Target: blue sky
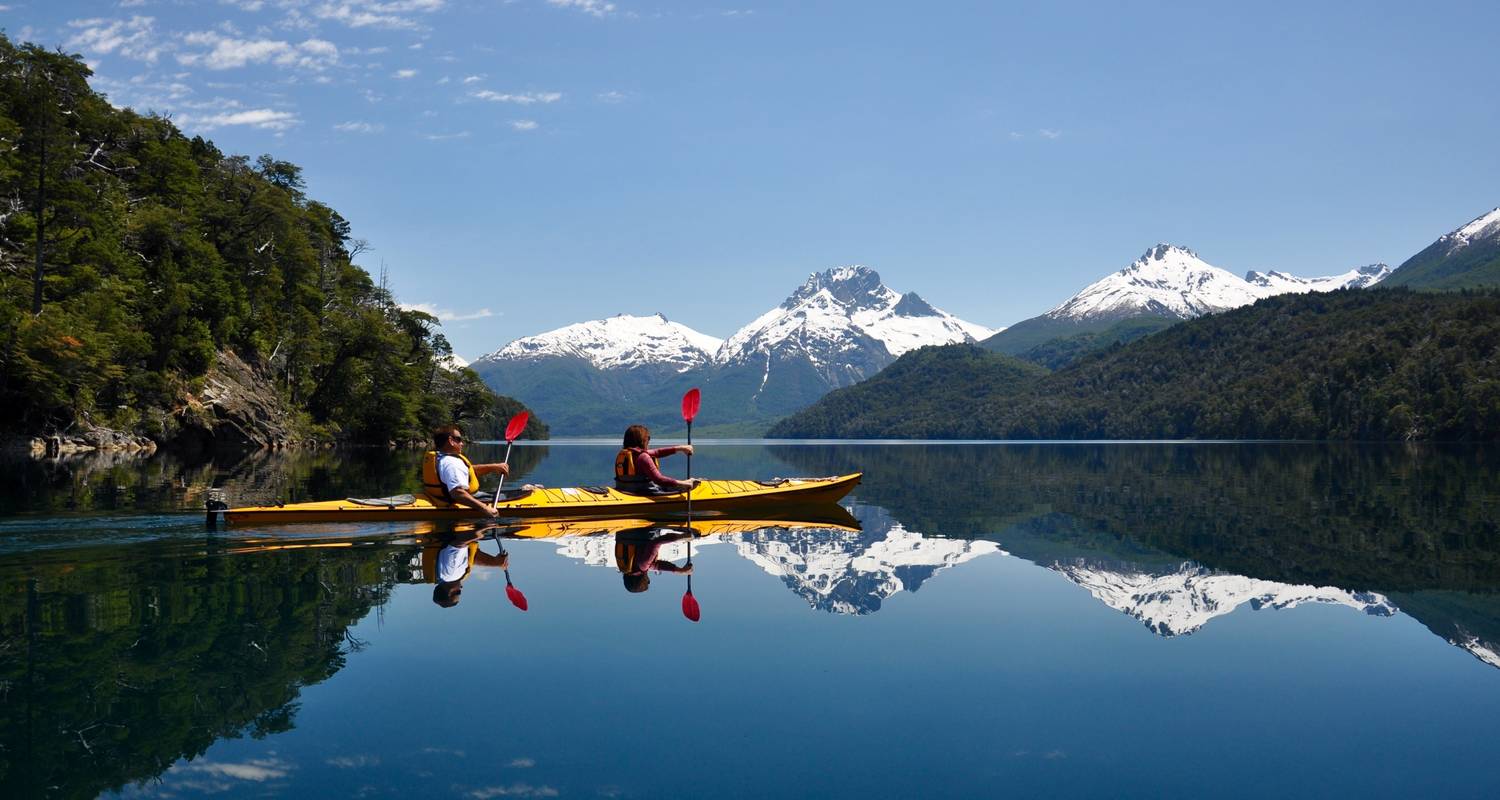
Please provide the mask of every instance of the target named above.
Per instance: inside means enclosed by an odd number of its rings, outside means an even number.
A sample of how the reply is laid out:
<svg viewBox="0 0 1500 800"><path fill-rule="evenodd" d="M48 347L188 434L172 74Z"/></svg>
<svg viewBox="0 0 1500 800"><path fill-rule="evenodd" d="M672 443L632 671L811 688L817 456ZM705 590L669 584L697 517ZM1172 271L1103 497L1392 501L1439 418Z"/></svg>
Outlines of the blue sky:
<svg viewBox="0 0 1500 800"><path fill-rule="evenodd" d="M96 70L95 85L117 104L162 112L231 153L270 153L303 166L311 195L336 207L375 248L360 263L387 275L400 301L438 310L458 354L472 358L516 337L613 313L661 313L721 338L779 302L811 271L858 262L878 269L888 284L972 321L999 327L1040 313L1162 240L1183 245L1231 272L1268 268L1315 276L1381 260L1395 266L1441 234L1500 204L1499 3L844 3L736 1L723 4L584 0L122 0L115 2L0 0L0 22L9 36L81 52Z"/></svg>

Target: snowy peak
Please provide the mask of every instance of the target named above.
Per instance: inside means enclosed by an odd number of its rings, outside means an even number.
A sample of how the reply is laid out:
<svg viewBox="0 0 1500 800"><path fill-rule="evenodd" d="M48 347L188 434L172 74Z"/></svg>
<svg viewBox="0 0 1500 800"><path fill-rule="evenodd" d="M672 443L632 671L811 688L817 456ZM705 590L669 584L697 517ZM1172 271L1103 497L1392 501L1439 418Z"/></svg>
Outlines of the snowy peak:
<svg viewBox="0 0 1500 800"><path fill-rule="evenodd" d="M1481 240L1491 240L1500 241L1500 206L1473 220L1456 230L1441 237L1438 242L1446 246L1446 254L1451 254L1466 247L1473 242Z"/></svg>
<svg viewBox="0 0 1500 800"><path fill-rule="evenodd" d="M1043 316L1054 320L1107 321L1142 315L1187 319L1251 304L1266 297L1293 292L1330 291L1345 288L1365 288L1381 281L1393 271L1385 264L1368 265L1337 275L1307 279L1277 271L1247 273L1243 278L1206 262L1190 249L1165 243L1153 247L1127 267L1092 284Z"/></svg>
<svg viewBox="0 0 1500 800"><path fill-rule="evenodd" d="M978 341L996 332L988 328L961 320L930 305L918 295L897 293L883 284L877 271L856 264L813 274L779 306L762 315L729 337L715 358L722 363L737 363L795 352L809 360L819 371L856 363L858 375L842 375L832 383L839 386L865 377L906 352L923 346ZM885 352L867 352L872 347Z"/></svg>
<svg viewBox="0 0 1500 800"><path fill-rule="evenodd" d="M781 304L781 308L791 310L824 292L837 305L851 308L867 308L888 304L893 296L900 297L882 284L879 274L871 268L861 265L849 265L811 274L806 281Z"/></svg>
<svg viewBox="0 0 1500 800"><path fill-rule="evenodd" d="M578 323L540 334L515 340L479 361L533 361L550 357L570 357L584 359L600 369L665 366L680 372L708 363L722 341L670 320L660 313L644 317L621 314L605 319Z"/></svg>
<svg viewBox="0 0 1500 800"><path fill-rule="evenodd" d="M1251 303L1261 298L1261 292L1236 275L1207 263L1187 248L1163 243L1153 247L1127 267L1091 285L1044 316L1055 319L1090 320L1118 319L1143 314L1149 314L1186 319Z"/></svg>
<svg viewBox="0 0 1500 800"><path fill-rule="evenodd" d="M1278 271L1262 272L1254 271L1246 272L1245 281L1253 285L1268 290L1273 294L1318 292L1357 288L1366 288L1380 282L1391 274L1392 268L1382 262L1356 268L1338 275L1313 278L1302 278Z"/></svg>

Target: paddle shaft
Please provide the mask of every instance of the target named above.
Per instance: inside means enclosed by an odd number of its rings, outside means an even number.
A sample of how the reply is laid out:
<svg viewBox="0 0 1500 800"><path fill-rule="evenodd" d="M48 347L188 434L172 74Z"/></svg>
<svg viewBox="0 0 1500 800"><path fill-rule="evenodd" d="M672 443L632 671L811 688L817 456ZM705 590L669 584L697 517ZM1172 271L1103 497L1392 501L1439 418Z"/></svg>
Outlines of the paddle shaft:
<svg viewBox="0 0 1500 800"><path fill-rule="evenodd" d="M506 475L502 473L498 482L495 492L493 506L498 511L498 504L501 498L501 491ZM508 465L508 462L513 442L508 440L506 450L502 462Z"/></svg>

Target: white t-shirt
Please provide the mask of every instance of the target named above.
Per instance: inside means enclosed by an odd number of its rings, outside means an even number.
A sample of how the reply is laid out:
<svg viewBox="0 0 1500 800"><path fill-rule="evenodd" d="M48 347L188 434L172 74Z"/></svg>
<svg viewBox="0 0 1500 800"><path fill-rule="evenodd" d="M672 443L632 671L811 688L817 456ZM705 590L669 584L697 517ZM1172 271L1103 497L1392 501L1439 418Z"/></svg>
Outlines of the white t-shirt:
<svg viewBox="0 0 1500 800"><path fill-rule="evenodd" d="M468 489L470 482L469 469L462 458L451 455L439 454L437 468L439 480L450 492L455 489Z"/></svg>
<svg viewBox="0 0 1500 800"><path fill-rule="evenodd" d="M437 577L439 582L449 582L462 579L466 574L469 568L470 551L467 546L450 546L443 547L438 556Z"/></svg>

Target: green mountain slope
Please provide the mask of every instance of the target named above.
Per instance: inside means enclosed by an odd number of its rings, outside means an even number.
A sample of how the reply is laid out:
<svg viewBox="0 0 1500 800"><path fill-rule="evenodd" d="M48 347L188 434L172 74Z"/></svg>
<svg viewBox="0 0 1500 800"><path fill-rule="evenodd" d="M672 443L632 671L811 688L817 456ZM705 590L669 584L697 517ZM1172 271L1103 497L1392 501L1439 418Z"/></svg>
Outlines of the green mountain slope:
<svg viewBox="0 0 1500 800"><path fill-rule="evenodd" d="M1028 382L1009 365L987 363L976 358L936 357L927 370L886 371L875 377L879 390L850 387L859 402L825 400L776 426L774 434L799 437L843 436L1107 439L1116 438L1500 439L1500 293L1427 294L1398 290L1351 291L1279 296L1244 308L1188 321L1134 342L1091 356L1055 373ZM923 398L934 386L968 387L969 397L961 404L931 409Z"/></svg>
<svg viewBox="0 0 1500 800"><path fill-rule="evenodd" d="M1444 236L1403 263L1382 285L1390 287L1445 290L1490 287L1500 287L1500 209L1496 209L1454 232ZM1472 228L1472 238L1464 233Z"/></svg>
<svg viewBox="0 0 1500 800"><path fill-rule="evenodd" d="M925 347L906 354L869 380L832 392L807 409L772 426L767 435L774 438L960 438L983 435L976 416L985 401L1017 392L1045 375L1047 370L1002 354L989 352L976 345Z"/></svg>

